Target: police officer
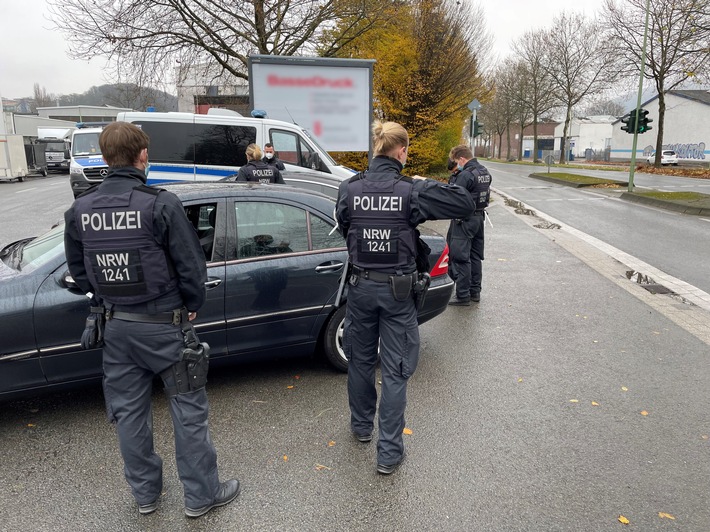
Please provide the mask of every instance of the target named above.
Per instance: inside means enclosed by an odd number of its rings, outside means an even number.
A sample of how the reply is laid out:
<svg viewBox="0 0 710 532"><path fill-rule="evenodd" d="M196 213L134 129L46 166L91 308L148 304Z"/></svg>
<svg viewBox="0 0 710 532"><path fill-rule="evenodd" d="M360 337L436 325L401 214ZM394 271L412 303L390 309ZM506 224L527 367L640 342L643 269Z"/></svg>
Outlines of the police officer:
<svg viewBox="0 0 710 532"><path fill-rule="evenodd" d="M145 186L149 139L142 130L130 123L114 122L103 129L99 141L103 156L111 168L103 183L79 196L65 215L65 245L69 271L80 288L105 306L106 318L103 349L104 391L109 421L115 423L126 476L141 515L157 510L163 485L162 461L153 448L151 395L154 376L160 373L170 397L169 405L174 427L177 469L184 488L185 512L188 517L197 517L236 499L240 489L238 480L219 482L215 450L208 429L208 401L203 381L184 390L175 379L176 372L184 369L185 343L182 336L195 333L190 323L205 300L206 263L195 230L185 214L182 204L174 194ZM196 366L207 376L203 345Z"/></svg>
<svg viewBox="0 0 710 532"><path fill-rule="evenodd" d="M377 402L377 393L375 383L379 344L382 379L382 388L379 406L379 439L377 449L377 472L391 475L404 458L402 431L405 425L406 386L417 365L420 345L416 309L412 294L412 286L416 278L416 226L427 220L468 216L473 209L472 199L465 189L422 178L414 179L400 175L407 158L409 139L406 130L397 123L375 121L373 125L373 149L375 154L366 173L357 175L340 184L336 209L338 227L346 240L352 271L349 281L344 334L344 347L348 362L348 389L351 414L351 430L360 442L371 442Z"/></svg>
<svg viewBox="0 0 710 532"><path fill-rule="evenodd" d="M278 158L276 154L272 143L266 143L264 146L264 155L262 161L277 168L281 171L285 170L285 165Z"/></svg>
<svg viewBox="0 0 710 532"><path fill-rule="evenodd" d="M456 163L458 171L451 175L449 183L458 185L469 191L475 201L475 211L469 216L452 220L447 236L450 259L450 273L456 284L455 296L448 305L469 306L471 300L479 303L482 278L482 262L484 258L484 239L485 209L489 204L491 176L487 169L474 158L470 148L464 144L451 149L449 157L452 162Z"/></svg>
<svg viewBox="0 0 710 532"><path fill-rule="evenodd" d="M236 179L237 182L249 182L270 183L285 184L278 168L262 161L262 154L260 148L255 144L251 144L246 147L247 164L241 167L238 172Z"/></svg>

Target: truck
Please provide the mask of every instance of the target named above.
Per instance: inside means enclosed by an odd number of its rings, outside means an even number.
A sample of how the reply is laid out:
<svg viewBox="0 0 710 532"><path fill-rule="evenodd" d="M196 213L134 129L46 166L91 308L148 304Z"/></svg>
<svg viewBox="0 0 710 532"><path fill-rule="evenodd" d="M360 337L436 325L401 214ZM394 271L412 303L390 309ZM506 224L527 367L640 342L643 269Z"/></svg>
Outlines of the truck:
<svg viewBox="0 0 710 532"><path fill-rule="evenodd" d="M38 133L37 142L44 146L45 161L47 170L52 171L68 171L70 167L71 151L71 140L72 134L75 128L45 128L37 127Z"/></svg>

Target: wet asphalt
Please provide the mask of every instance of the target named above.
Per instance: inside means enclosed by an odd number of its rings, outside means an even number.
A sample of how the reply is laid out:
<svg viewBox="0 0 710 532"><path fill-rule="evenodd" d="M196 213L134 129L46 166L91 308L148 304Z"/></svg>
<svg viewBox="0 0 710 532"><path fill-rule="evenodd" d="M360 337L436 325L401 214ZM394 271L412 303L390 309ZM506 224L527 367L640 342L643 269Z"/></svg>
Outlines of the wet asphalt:
<svg viewBox="0 0 710 532"><path fill-rule="evenodd" d="M175 468L171 424L162 393L156 388L154 395L156 450L163 456L165 492L157 512L140 517L125 482L113 428L106 422L101 391L96 387L0 405L0 530L63 531L319 531L323 530L364 531L513 531L710 530L710 374L707 336L690 325L681 326L649 298L671 298L667 295L652 295L624 277L624 264L611 262L606 273L584 258L586 243L536 227L497 196L488 211L494 227L487 226L482 301L469 307L454 307L420 328L422 344L419 366L409 385L405 462L391 477L375 473L375 443L361 444L350 435L345 376L330 369L324 361L305 359L211 369L209 382L210 424L222 478L240 478L243 491L235 502L192 521L184 516L181 489ZM706 313L682 301L663 299L678 313L707 319ZM430 224L444 234L446 223ZM618 520L621 515L631 522L625 527Z"/></svg>

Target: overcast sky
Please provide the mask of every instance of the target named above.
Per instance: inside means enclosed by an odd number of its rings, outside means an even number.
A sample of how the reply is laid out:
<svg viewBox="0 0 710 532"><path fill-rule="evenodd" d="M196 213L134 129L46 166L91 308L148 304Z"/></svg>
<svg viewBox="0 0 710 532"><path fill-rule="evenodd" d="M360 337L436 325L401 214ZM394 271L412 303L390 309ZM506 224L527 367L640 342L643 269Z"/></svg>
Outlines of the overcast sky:
<svg viewBox="0 0 710 532"><path fill-rule="evenodd" d="M3 0L0 15L0 95L6 98L32 96L34 82L38 83L50 93L60 94L83 93L92 86L111 82L102 75L105 64L100 58L89 61L70 60L67 56L67 45L62 34L54 29L47 9L46 0ZM581 12L590 17L601 10L602 0L577 0L573 3L566 0L478 0L485 9L487 26L495 37L494 53L499 57L505 57L509 52L509 43L528 30L549 26L555 14L564 9Z"/></svg>

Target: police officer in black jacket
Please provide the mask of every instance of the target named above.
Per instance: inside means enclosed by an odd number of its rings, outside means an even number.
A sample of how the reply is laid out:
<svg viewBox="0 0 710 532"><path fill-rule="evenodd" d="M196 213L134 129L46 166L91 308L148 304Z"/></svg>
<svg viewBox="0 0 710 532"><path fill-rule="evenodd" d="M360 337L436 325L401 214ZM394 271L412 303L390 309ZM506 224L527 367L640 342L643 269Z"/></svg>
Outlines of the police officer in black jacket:
<svg viewBox="0 0 710 532"><path fill-rule="evenodd" d="M154 376L159 374L165 383L174 428L177 469L184 488L185 512L188 517L198 517L237 498L240 483L236 480L219 483L215 450L210 437L208 425L208 402L205 388L206 370L205 344L198 344L190 323L205 300L206 264L195 230L186 216L182 204L174 194L145 186L149 138L142 130L130 123L115 122L104 128L99 140L102 153L111 170L102 183L79 196L65 215L65 246L69 271L80 288L104 306L106 319L103 348L104 392L109 420L116 425L126 478L141 514L149 514L157 509L163 485L161 458L155 453L153 445L151 395ZM194 385L187 379L178 380L177 375L186 371L185 354L194 355L192 370L199 373Z"/></svg>
<svg viewBox="0 0 710 532"><path fill-rule="evenodd" d="M351 430L360 442L371 442L377 404L376 371L378 352L381 361L382 389L379 407L379 439L377 449L377 471L382 474L393 473L404 458L403 430L405 425L406 386L417 365L420 345L417 317L412 288L417 277L415 262L417 239L415 230L417 225L427 220L466 217L474 208L470 195L462 188L423 178L410 178L400 175L407 158L409 139L406 130L397 123L376 121L373 125L373 147L375 156L365 174L358 174L340 185L336 209L338 228L346 239L352 273L349 279L344 336L344 347L348 362L348 389L351 414Z"/></svg>
<svg viewBox="0 0 710 532"><path fill-rule="evenodd" d="M264 155L261 161L269 165L274 166L280 171L285 170L285 166L283 162L279 159L274 149L273 144L267 142L264 146Z"/></svg>
<svg viewBox="0 0 710 532"><path fill-rule="evenodd" d="M250 144L246 149L247 163L239 169L236 179L237 182L249 182L270 183L285 184L279 170L276 166L268 164L262 161L262 154L258 145L254 144Z"/></svg>
<svg viewBox="0 0 710 532"><path fill-rule="evenodd" d="M484 242L485 208L489 205L491 176L487 169L474 158L470 148L464 144L451 149L449 159L457 165L457 171L451 175L449 183L458 185L469 191L475 201L475 211L469 216L452 220L447 236L450 258L450 274L456 283L456 294L448 305L469 306L471 300L479 303L482 280L482 262L484 258Z"/></svg>

